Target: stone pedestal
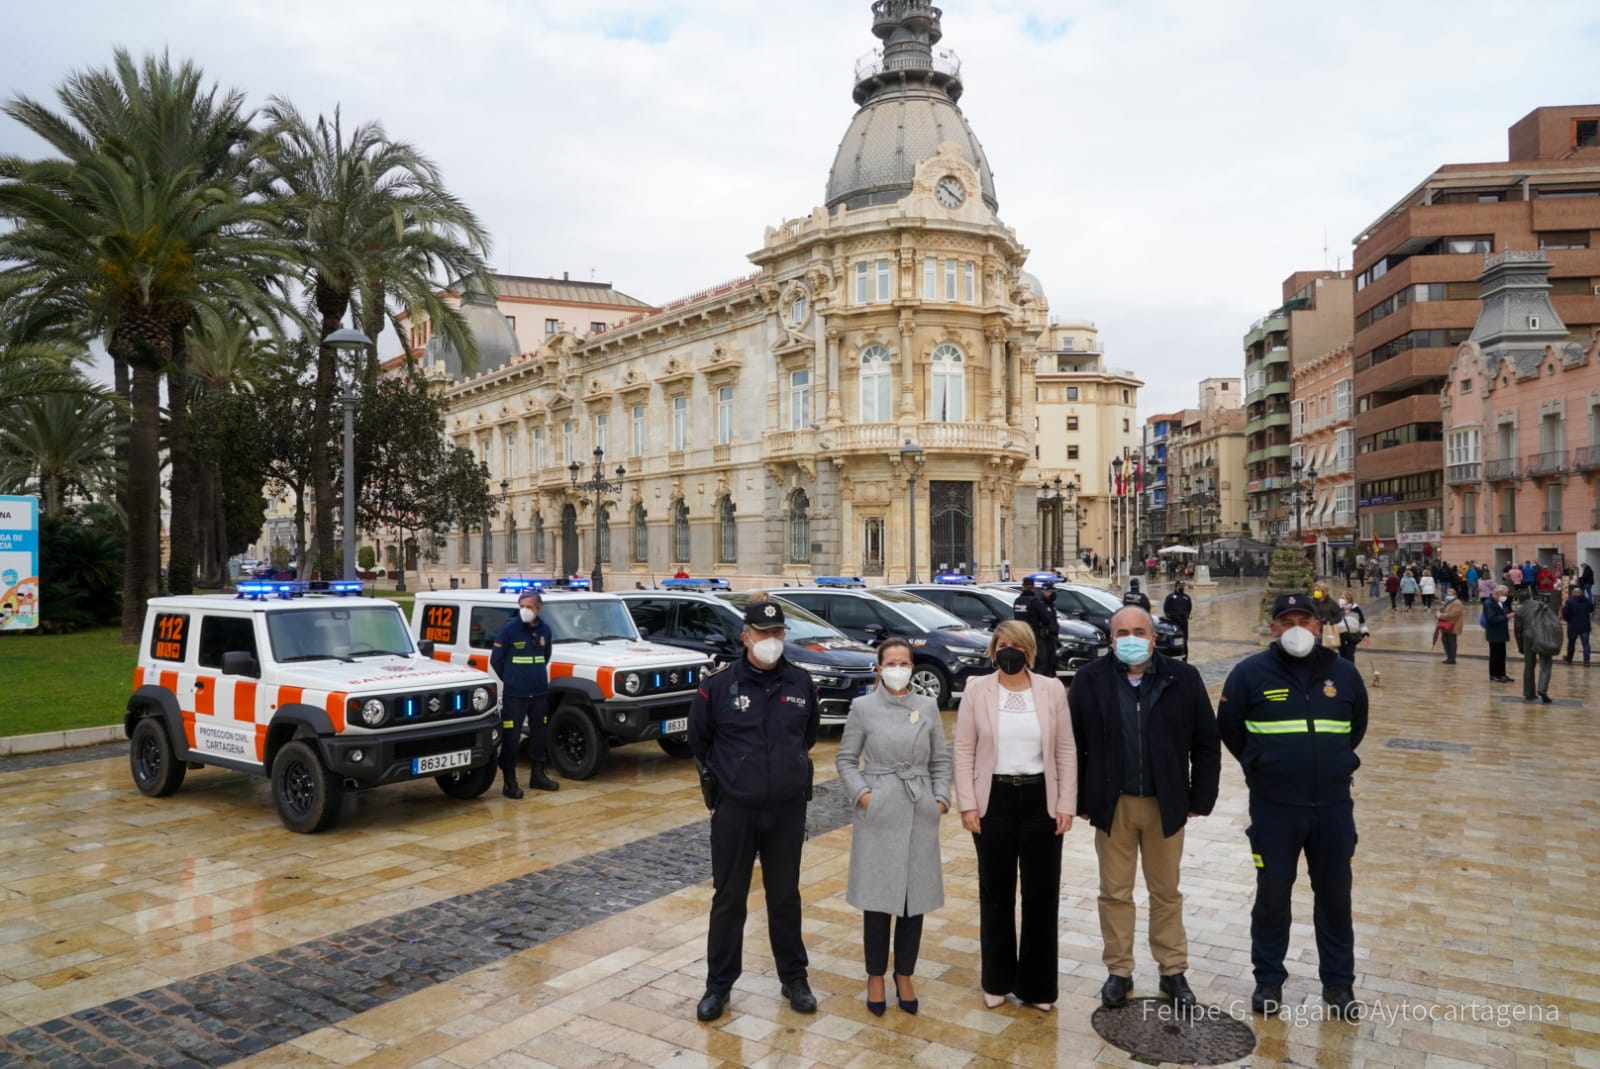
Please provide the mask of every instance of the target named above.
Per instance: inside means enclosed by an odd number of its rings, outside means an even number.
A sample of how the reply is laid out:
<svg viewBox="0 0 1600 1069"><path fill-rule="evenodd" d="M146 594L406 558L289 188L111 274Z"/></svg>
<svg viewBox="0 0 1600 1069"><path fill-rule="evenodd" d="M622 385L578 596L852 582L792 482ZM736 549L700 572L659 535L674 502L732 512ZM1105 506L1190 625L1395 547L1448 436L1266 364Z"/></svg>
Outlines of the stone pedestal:
<svg viewBox="0 0 1600 1069"><path fill-rule="evenodd" d="M1195 566L1192 580L1190 580L1190 585L1197 586L1215 586L1216 582L1211 575L1209 565L1201 564Z"/></svg>

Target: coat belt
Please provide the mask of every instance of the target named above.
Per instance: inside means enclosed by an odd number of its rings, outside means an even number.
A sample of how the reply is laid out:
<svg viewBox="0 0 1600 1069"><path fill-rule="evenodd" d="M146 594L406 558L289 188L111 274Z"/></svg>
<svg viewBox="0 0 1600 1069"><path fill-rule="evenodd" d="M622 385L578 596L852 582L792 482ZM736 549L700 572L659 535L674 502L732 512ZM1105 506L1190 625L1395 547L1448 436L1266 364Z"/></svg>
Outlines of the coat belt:
<svg viewBox="0 0 1600 1069"><path fill-rule="evenodd" d="M868 764L862 770L863 775L892 775L898 777L905 786L910 801L914 803L920 800L922 793L922 784L931 780L927 768L903 762L894 765L878 764Z"/></svg>

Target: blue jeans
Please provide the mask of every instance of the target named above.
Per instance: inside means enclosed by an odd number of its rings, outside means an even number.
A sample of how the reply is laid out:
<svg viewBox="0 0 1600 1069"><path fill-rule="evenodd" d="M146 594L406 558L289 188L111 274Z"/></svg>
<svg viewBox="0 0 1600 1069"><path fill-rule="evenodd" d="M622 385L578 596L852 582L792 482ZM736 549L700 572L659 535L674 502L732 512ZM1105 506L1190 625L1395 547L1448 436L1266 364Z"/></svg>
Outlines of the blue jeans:
<svg viewBox="0 0 1600 1069"><path fill-rule="evenodd" d="M1590 635L1587 630L1576 634L1569 634L1566 653L1564 658L1567 663L1571 663L1574 657L1575 645L1581 642L1583 653L1583 662L1587 665L1590 660Z"/></svg>

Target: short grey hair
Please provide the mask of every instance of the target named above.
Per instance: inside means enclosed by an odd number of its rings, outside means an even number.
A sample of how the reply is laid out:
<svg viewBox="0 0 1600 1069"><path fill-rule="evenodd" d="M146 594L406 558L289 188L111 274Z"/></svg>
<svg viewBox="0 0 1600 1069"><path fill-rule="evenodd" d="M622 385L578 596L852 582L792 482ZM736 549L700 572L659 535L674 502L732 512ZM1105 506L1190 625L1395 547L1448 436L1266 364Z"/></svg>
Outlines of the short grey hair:
<svg viewBox="0 0 1600 1069"><path fill-rule="evenodd" d="M1155 622L1151 613L1137 605L1126 605L1112 615L1109 621L1110 630L1114 633L1118 627L1117 618L1131 612L1142 616L1146 621L1147 630L1154 634L1155 630Z"/></svg>
<svg viewBox="0 0 1600 1069"><path fill-rule="evenodd" d="M542 609L542 595L537 589L525 589L518 595L517 604L520 606L524 600L532 598Z"/></svg>

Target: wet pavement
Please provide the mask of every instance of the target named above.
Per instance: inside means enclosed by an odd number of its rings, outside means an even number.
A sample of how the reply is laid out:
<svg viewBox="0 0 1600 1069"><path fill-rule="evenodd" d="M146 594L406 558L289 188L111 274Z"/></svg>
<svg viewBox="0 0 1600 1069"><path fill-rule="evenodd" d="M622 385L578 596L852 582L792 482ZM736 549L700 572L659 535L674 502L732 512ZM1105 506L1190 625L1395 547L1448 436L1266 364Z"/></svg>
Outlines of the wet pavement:
<svg viewBox="0 0 1600 1069"><path fill-rule="evenodd" d="M1049 1015L1013 1004L990 1012L977 991L977 902L973 845L952 816L943 829L947 905L928 918L918 979L922 1015L866 1013L858 914L844 902L850 831L835 784L819 783L803 875L806 938L821 1012L797 1016L779 998L757 893L731 1012L710 1026L696 1023L710 890L705 813L690 765L643 746L620 747L597 777L549 795L455 803L424 782L354 796L336 829L319 836L293 835L278 823L264 781L216 769L192 772L176 796L147 800L131 786L123 745L0 761L0 1065L426 1066L435 1069L619 1066L1138 1065L1094 1030L1100 965L1093 842L1081 823L1067 837L1061 904L1062 1002ZM1371 1006L1358 1025L1322 1017L1306 880L1297 889L1284 1016L1250 1015L1249 910L1253 892L1242 779L1226 754L1217 812L1189 825L1184 880L1193 987L1214 1012L1255 1030L1248 1066L1600 1066L1600 906L1595 906L1600 736L1590 692L1600 671L1556 663L1550 705L1520 701L1521 661L1512 654L1513 685L1488 683L1486 648L1471 620L1454 667L1430 647L1431 615L1369 611L1373 644L1357 656L1367 680L1380 669L1357 788L1356 920L1359 993ZM1258 649L1259 587L1229 583L1196 592L1193 660L1216 692L1231 665ZM1141 922L1136 994L1155 993ZM831 778L836 735L826 734L815 755L820 778Z"/></svg>

